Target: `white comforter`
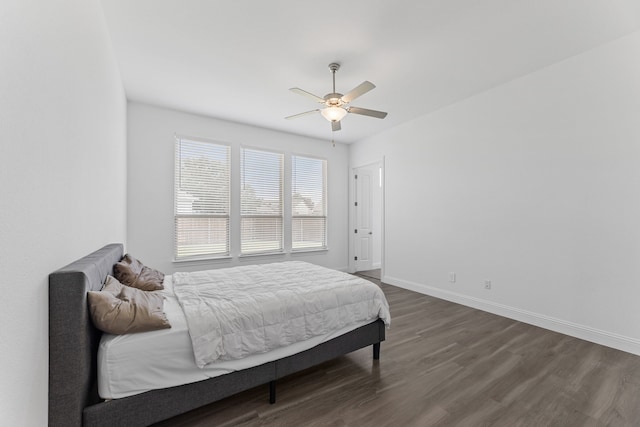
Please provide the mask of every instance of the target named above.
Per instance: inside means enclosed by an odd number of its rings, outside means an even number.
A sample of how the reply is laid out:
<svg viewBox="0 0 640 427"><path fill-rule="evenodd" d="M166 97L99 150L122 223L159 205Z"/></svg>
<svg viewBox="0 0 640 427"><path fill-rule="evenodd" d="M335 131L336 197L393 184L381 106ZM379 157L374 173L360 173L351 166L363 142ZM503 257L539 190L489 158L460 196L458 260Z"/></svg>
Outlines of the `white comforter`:
<svg viewBox="0 0 640 427"><path fill-rule="evenodd" d="M355 276L300 261L292 261L272 264L246 266L196 272L174 273L173 278L175 293L185 314L197 365L201 368L217 360L239 359L251 354L265 352L345 327L353 323L380 318L389 326L390 320L388 304L382 291L377 285Z"/></svg>

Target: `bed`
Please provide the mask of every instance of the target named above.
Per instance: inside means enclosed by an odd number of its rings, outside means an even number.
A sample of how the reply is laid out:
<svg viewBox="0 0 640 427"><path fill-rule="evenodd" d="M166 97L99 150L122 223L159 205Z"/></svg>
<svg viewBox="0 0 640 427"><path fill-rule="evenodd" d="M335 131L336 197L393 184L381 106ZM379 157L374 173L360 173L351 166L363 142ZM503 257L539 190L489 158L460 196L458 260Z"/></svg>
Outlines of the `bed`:
<svg viewBox="0 0 640 427"><path fill-rule="evenodd" d="M123 256L123 244L110 244L52 273L49 277L49 426L110 426L117 425L140 426L149 425L257 386L265 385L265 394L274 404L277 379L370 345L373 349L373 360L378 359L380 354L380 344L385 338L385 326L383 320L378 319L303 351L261 364L192 383L148 391L130 396L106 401L99 397L97 382L98 350L103 333L94 327L87 308L87 292L100 290L105 277L113 272L113 267Z"/></svg>

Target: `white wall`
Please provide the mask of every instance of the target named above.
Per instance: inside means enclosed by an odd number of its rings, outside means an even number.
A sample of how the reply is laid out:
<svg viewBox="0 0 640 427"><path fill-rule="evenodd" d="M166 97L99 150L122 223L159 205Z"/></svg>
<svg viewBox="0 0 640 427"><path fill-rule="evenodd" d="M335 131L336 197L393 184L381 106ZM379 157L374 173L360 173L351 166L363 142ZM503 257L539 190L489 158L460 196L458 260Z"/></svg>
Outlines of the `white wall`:
<svg viewBox="0 0 640 427"><path fill-rule="evenodd" d="M48 384L48 274L107 243L126 240L126 101L99 3L95 0L71 0L47 1L3 0L0 4L0 170L0 287L4 301L0 313L0 424L4 426L42 426L47 424Z"/></svg>
<svg viewBox="0 0 640 427"><path fill-rule="evenodd" d="M333 147L330 142L297 136L221 120L157 107L139 103L128 103L128 251L145 263L166 273L213 268L242 264L280 261L287 259L303 260L338 269L346 269L348 248L347 236L348 216L348 148L341 143ZM232 144L232 154L241 145L326 158L328 163L328 251L282 255L258 256L220 260L198 261L173 263L174 240L173 222L174 202L174 166L175 134L221 141Z"/></svg>
<svg viewBox="0 0 640 427"><path fill-rule="evenodd" d="M378 269L382 267L382 234L383 204L383 190L381 186L381 181L380 177L382 165L382 161L374 165L374 177L372 189L372 226L373 238L372 251L373 249L372 258L373 268Z"/></svg>
<svg viewBox="0 0 640 427"><path fill-rule="evenodd" d="M351 147L351 165L366 164L385 156L385 281L640 354L640 31L362 141ZM457 272L457 283L448 283L448 272ZM483 280L492 280L492 290L484 290Z"/></svg>

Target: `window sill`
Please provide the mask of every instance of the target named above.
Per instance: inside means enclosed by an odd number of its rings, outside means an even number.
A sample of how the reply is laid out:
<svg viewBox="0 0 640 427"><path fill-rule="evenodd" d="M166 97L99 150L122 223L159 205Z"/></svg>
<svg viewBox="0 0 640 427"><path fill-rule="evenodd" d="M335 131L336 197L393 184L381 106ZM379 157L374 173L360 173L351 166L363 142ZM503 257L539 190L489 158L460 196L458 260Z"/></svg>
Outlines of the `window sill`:
<svg viewBox="0 0 640 427"><path fill-rule="evenodd" d="M291 250L291 255L298 254L302 254L318 252L325 252L329 251L329 250L328 246L323 248L317 248L301 249Z"/></svg>
<svg viewBox="0 0 640 427"><path fill-rule="evenodd" d="M258 253L242 254L238 255L239 259L256 257L260 257L264 256L268 257L275 256L281 256L287 254L283 251L281 252L268 252Z"/></svg>
<svg viewBox="0 0 640 427"><path fill-rule="evenodd" d="M326 247L324 248L319 248L299 249L287 251L245 254L241 254L234 256L230 255L218 256L213 256L197 258L179 259L173 259L171 263L178 264L192 264L207 263L219 261L228 261L236 258L239 260L260 257L271 257L291 255L291 256L302 255L317 253L328 252L330 248Z"/></svg>
<svg viewBox="0 0 640 427"><path fill-rule="evenodd" d="M216 256L197 258L174 259L171 261L174 263L199 263L215 261L225 261L229 260L233 258L231 255L226 255L222 256Z"/></svg>

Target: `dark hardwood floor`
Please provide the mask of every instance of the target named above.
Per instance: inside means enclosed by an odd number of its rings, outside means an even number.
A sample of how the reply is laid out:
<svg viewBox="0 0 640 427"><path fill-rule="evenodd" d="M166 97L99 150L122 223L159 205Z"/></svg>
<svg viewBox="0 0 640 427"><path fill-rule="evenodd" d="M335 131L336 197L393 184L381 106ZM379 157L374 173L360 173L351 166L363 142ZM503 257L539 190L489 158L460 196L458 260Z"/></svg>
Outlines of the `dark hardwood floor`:
<svg viewBox="0 0 640 427"><path fill-rule="evenodd" d="M392 286L381 284L391 306L392 325L382 346L380 361L372 361L372 348L366 348L278 381L277 404L268 404L268 386L259 387L163 422L156 426L470 426L640 426L640 357L487 313Z"/></svg>

